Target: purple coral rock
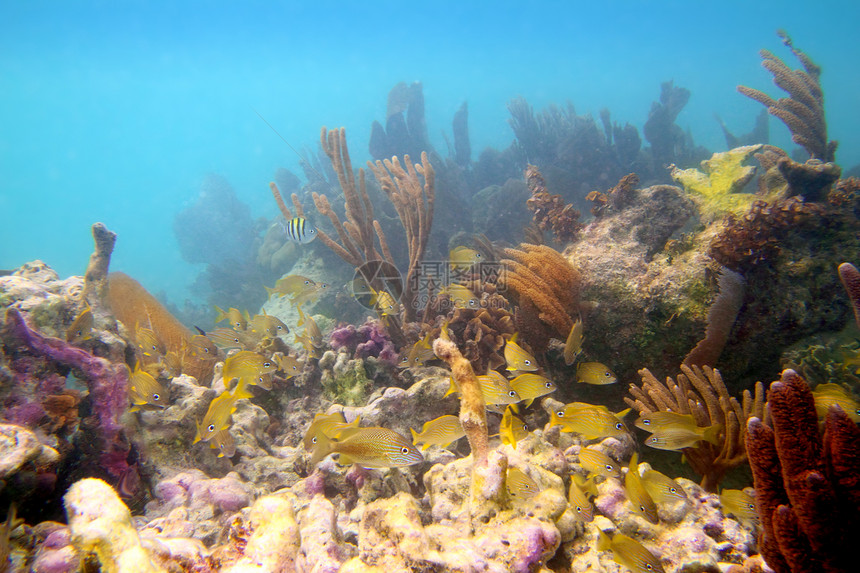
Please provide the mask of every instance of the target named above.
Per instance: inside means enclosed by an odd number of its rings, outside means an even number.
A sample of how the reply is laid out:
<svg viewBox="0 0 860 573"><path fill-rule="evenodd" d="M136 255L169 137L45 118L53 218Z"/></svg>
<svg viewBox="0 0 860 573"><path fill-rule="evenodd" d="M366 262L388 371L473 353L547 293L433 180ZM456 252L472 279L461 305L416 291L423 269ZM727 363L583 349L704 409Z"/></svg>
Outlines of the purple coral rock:
<svg viewBox="0 0 860 573"><path fill-rule="evenodd" d="M223 512L234 512L250 504L251 497L244 483L238 480L235 474L229 474L225 477L220 479L213 479L194 482L189 489L193 505L204 503L210 503Z"/></svg>
<svg viewBox="0 0 860 573"><path fill-rule="evenodd" d="M391 364L396 366L398 355L397 350L381 322L376 319L369 319L357 328L349 324L339 326L333 330L330 336L331 347L335 350L345 349L352 353L354 358L361 358L376 357Z"/></svg>
<svg viewBox="0 0 860 573"><path fill-rule="evenodd" d="M128 453L128 441L122 434L123 429L119 419L128 408L128 370L124 364L114 364L57 338L45 336L30 327L18 309L11 306L6 313L6 323L12 335L19 339L35 354L51 361L74 368L83 374L89 391L94 413L99 421L99 430L104 442L105 451L103 458L104 467L115 477L124 475L128 467L123 455Z"/></svg>

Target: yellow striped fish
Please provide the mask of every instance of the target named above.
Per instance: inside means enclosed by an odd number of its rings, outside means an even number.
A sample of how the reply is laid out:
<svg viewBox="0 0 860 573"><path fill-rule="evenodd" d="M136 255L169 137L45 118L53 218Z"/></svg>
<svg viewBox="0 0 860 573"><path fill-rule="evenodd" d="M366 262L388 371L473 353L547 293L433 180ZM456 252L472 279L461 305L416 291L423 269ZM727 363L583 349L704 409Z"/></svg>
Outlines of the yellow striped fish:
<svg viewBox="0 0 860 573"><path fill-rule="evenodd" d="M317 413L314 418L303 438L303 444L306 450L309 450L318 443L320 434L330 437L336 437L339 431L348 428L357 428L360 422L360 416L351 422L347 423L342 412L336 412L331 414Z"/></svg>
<svg viewBox="0 0 860 573"><path fill-rule="evenodd" d="M572 327L564 345L563 355L566 365L572 365L576 360L582 351L582 344L584 340L583 331L583 326L581 318L578 318Z"/></svg>
<svg viewBox="0 0 860 573"><path fill-rule="evenodd" d="M421 452L406 438L394 431L381 427L346 428L338 432L338 439L330 438L324 434L318 434L318 442L312 454L310 462L313 466L330 454L339 454L338 463L342 465L356 464L369 468L379 468L402 467L420 463L424 460Z"/></svg>
<svg viewBox="0 0 860 573"><path fill-rule="evenodd" d="M504 356L507 366L507 370L512 371L532 372L538 370L537 362L533 356L516 343L516 334L511 339L507 340L504 349Z"/></svg>
<svg viewBox="0 0 860 573"><path fill-rule="evenodd" d="M242 312L236 308L232 307L225 311L216 305L214 307L216 311L216 316L215 323L221 322L223 320L227 320L232 328L244 331L247 327L248 321Z"/></svg>
<svg viewBox="0 0 860 573"><path fill-rule="evenodd" d="M585 481L578 473L571 476L571 482L568 494L568 499L569 503L573 509L575 517L579 520L587 523L593 521L593 506L586 494L585 489L586 488Z"/></svg>
<svg viewBox="0 0 860 573"><path fill-rule="evenodd" d="M722 425L716 424L708 427L698 427L694 431L681 428L670 428L653 433L644 443L650 447L657 449L668 450L679 450L689 447L693 447L700 441L706 441L719 446L719 435L722 429Z"/></svg>
<svg viewBox="0 0 860 573"><path fill-rule="evenodd" d="M660 562L651 552L638 542L624 534L617 534L611 538L598 528L598 542L596 547L598 551L612 551L614 560L619 564L635 573L666 573Z"/></svg>
<svg viewBox="0 0 860 573"><path fill-rule="evenodd" d="M134 371L129 373L128 390L133 406L129 411L137 411L146 406L154 406L162 409L168 405L168 399L167 390L149 373L140 369L139 362L135 367Z"/></svg>
<svg viewBox="0 0 860 573"><path fill-rule="evenodd" d="M832 404L836 404L856 423L860 423L860 405L846 389L838 384L832 383L827 383L823 384L819 384L812 392L814 398L815 408L819 419L824 419L828 410Z"/></svg>
<svg viewBox="0 0 860 573"><path fill-rule="evenodd" d="M464 246L458 246L449 252L450 266L454 269L463 270L467 270L476 264L482 261L483 257L478 251Z"/></svg>
<svg viewBox="0 0 860 573"><path fill-rule="evenodd" d="M450 415L444 415L424 423L420 434L410 427L414 445L424 444L420 447L423 451L433 445L437 445L443 448L447 448L451 444L466 435L463 429L458 416Z"/></svg>
<svg viewBox="0 0 860 573"><path fill-rule="evenodd" d="M232 355L225 360L223 370L223 377L225 384L234 378L245 378L248 382L255 383L259 383L258 378L265 374L269 374L275 371L277 367L273 360L267 358L253 351L242 350Z"/></svg>
<svg viewBox="0 0 860 573"><path fill-rule="evenodd" d="M760 523L758 514L756 510L754 491L751 487L743 490L724 489L719 495L724 515L732 514L742 523L750 525L757 525Z"/></svg>
<svg viewBox="0 0 860 573"><path fill-rule="evenodd" d="M582 447L579 453L579 464L590 474L594 474L617 478L621 477L620 465L607 455L601 451L588 447Z"/></svg>
<svg viewBox="0 0 860 573"><path fill-rule="evenodd" d="M629 463L627 472L624 478L626 494L633 508L634 513L639 515L654 524L658 523L657 508L655 503L648 493L642 482L638 469L638 454L634 453Z"/></svg>
<svg viewBox="0 0 860 573"><path fill-rule="evenodd" d="M595 385L607 385L617 382L617 377L603 364L599 362L583 362L578 365L577 370L577 382Z"/></svg>
<svg viewBox="0 0 860 573"><path fill-rule="evenodd" d="M215 433L210 439L209 442L212 449L218 450L218 454L217 457L225 457L230 458L234 456L236 452L236 447L234 439L228 428L225 428Z"/></svg>
<svg viewBox="0 0 860 573"><path fill-rule="evenodd" d="M643 414L633 423L636 427L649 432L655 432L672 428L681 428L695 431L698 427L696 422L691 414L682 414L669 411L658 411Z"/></svg>
<svg viewBox="0 0 860 573"><path fill-rule="evenodd" d="M673 479L655 470L648 470L643 473L641 480L646 490L656 504L664 504L673 503L687 499L687 495L681 486Z"/></svg>
<svg viewBox="0 0 860 573"><path fill-rule="evenodd" d="M510 497L517 499L528 499L537 495L540 491L538 484L527 474L518 468L509 466L507 469L505 483L507 491Z"/></svg>
<svg viewBox="0 0 860 573"><path fill-rule="evenodd" d="M511 387L519 394L520 398L526 402L526 407L529 407L535 399L553 392L557 389L554 383L550 380L542 376L531 373L525 373L516 377L509 382Z"/></svg>
<svg viewBox="0 0 860 573"><path fill-rule="evenodd" d="M295 217L286 222L285 227L285 234L290 241L300 244L306 244L311 242L316 238L317 230L302 217Z"/></svg>
<svg viewBox="0 0 860 573"><path fill-rule="evenodd" d="M515 415L514 405L508 405L501 419L499 433L502 443L516 448L517 442L528 436L529 430L525 422Z"/></svg>
<svg viewBox="0 0 860 573"><path fill-rule="evenodd" d="M234 394L226 391L212 400L208 409L201 422L197 424L197 432L193 444L202 441L208 441L214 437L218 432L229 428L231 415L235 412L237 399Z"/></svg>
<svg viewBox="0 0 860 573"><path fill-rule="evenodd" d="M550 421L550 426L561 425L563 432L569 432L578 433L588 440L609 437L619 437L627 434L627 429L622 420L629 411L629 408L616 414L611 412L604 406L576 402L566 405L563 410L557 411Z"/></svg>
<svg viewBox="0 0 860 573"><path fill-rule="evenodd" d="M68 328L66 332L66 341L70 343L78 343L92 338L92 329L94 325L94 319L91 307L87 303Z"/></svg>

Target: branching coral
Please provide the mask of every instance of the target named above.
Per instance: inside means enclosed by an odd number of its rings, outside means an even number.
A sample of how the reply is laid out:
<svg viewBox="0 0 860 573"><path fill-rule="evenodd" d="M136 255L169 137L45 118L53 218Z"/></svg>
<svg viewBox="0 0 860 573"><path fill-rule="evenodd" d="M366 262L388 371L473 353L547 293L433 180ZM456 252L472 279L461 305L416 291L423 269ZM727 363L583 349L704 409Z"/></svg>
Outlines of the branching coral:
<svg viewBox="0 0 860 573"><path fill-rule="evenodd" d="M573 324L572 316L577 313L581 278L579 272L556 250L543 245L521 244L518 249L509 248L502 251L504 269L498 281L499 292L504 293L504 289L509 289L515 293L519 306L516 316L517 327L536 351L543 350L549 337L554 336L563 340L567 337ZM536 316L543 326L524 324Z"/></svg>
<svg viewBox="0 0 860 573"><path fill-rule="evenodd" d="M103 441L101 459L102 467L116 478L120 477L130 470L126 460L129 448L120 423L120 417L128 408L128 370L124 364L114 364L57 338L47 337L30 327L17 308L11 307L6 311L6 325L12 335L37 356L74 369L82 374L89 390L89 398L98 422L98 431Z"/></svg>
<svg viewBox="0 0 860 573"><path fill-rule="evenodd" d="M682 373L674 380L668 376L664 384L656 379L650 371L643 369L639 371L642 381L641 387L631 384L629 388L630 397L624 397L625 402L642 415L658 411L670 411L683 414L692 414L699 428L718 424L723 427L719 437L719 445L701 441L697 447L683 449L686 459L694 470L702 476L701 486L709 491L715 491L726 472L747 460L744 439L746 421L752 416L764 417L764 391L762 383L757 383L753 395L748 389L743 392L742 403L731 397L718 371L707 367L688 366L681 364Z"/></svg>
<svg viewBox="0 0 860 573"><path fill-rule="evenodd" d="M683 170L671 165L671 177L683 185L685 190L690 193L699 206L703 216L711 220L727 212L739 214L747 210L756 197L749 193L741 193L741 191L756 173L756 167L743 165L744 161L762 146L752 145L714 154L710 159L701 162L702 171L693 168Z"/></svg>
<svg viewBox="0 0 860 573"><path fill-rule="evenodd" d="M579 221L580 212L574 208L572 204L566 204L560 195L549 193L542 175L536 166L529 164L525 174L529 190L532 195L527 201L527 207L534 212L534 221L541 230L551 230L558 241L563 242L574 240L582 225Z"/></svg>
<svg viewBox="0 0 860 573"><path fill-rule="evenodd" d="M783 42L801 62L804 70L792 70L779 58L767 50L761 50L762 66L772 73L774 84L789 94L789 97L776 100L760 91L746 86L737 86L739 92L766 106L769 113L783 121L792 133L792 140L806 149L812 158L827 162L833 162L837 142L827 140L827 132L823 104L823 94L819 80L821 69L803 52L794 47L790 38L784 31L777 32Z"/></svg>
<svg viewBox="0 0 860 573"><path fill-rule="evenodd" d="M813 396L806 382L794 370L784 370L780 380L771 385L768 395L768 405L773 427L766 426L758 417L749 420L746 442L755 483L757 512L761 520L763 531L758 544L767 563L776 573L845 572L853 570L854 554L851 545L860 508L860 428L838 407L834 406L827 412L823 441L820 435Z"/></svg>

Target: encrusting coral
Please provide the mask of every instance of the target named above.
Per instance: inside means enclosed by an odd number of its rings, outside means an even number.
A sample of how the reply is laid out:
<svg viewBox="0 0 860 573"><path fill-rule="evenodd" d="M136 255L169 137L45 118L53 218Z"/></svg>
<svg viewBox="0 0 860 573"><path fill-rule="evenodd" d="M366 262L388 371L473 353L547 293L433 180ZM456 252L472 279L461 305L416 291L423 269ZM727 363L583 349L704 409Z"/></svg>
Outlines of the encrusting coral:
<svg viewBox="0 0 860 573"><path fill-rule="evenodd" d="M785 32L779 30L778 34L784 43L801 62L804 70L792 70L779 58L767 50L761 50L762 64L773 76L774 83L780 88L788 93L789 97L776 100L760 91L746 86L737 86L739 92L766 106L769 113L783 121L792 133L792 140L806 149L812 158L825 162L833 162L837 142L827 140L827 132L823 104L823 94L819 80L821 69L803 52L793 46L791 39Z"/></svg>
<svg viewBox="0 0 860 573"><path fill-rule="evenodd" d="M730 395L718 371L708 367L689 366L683 363L680 367L682 372L674 380L669 376L663 384L646 368L639 371L642 381L641 387L631 384L628 390L632 397L624 397L625 402L642 415L658 411L669 411L682 414L691 414L700 428L718 424L722 427L718 437L719 446L703 441L695 447L682 450L690 466L702 477L701 486L708 491L716 491L718 484L729 470L743 463L746 459L744 436L747 420L753 416L764 417L763 385L757 382L753 395L748 389L743 392L742 403Z"/></svg>
<svg viewBox="0 0 860 573"><path fill-rule="evenodd" d="M820 434L813 396L806 382L794 370L784 370L780 380L772 384L768 393L768 405L772 428L756 417L749 420L746 441L746 446L753 472L756 494L756 509L762 524L762 533L758 544L767 563L776 573L805 573L809 572L846 573L854 570L855 555L852 547L860 511L860 429L838 406L832 405L826 416L823 440Z"/></svg>

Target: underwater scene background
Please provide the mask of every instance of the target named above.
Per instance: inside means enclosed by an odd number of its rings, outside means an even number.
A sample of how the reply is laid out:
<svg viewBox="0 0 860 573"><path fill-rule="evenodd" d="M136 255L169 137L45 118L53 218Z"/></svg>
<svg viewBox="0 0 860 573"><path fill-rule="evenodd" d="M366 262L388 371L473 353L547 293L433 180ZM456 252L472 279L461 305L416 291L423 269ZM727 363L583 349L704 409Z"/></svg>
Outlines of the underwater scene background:
<svg viewBox="0 0 860 573"><path fill-rule="evenodd" d="M840 2L615 3L347 3L109 2L3 4L0 8L0 344L0 571L714 571L849 571L860 502L860 188L859 47L852 39L860 7Z"/></svg>

